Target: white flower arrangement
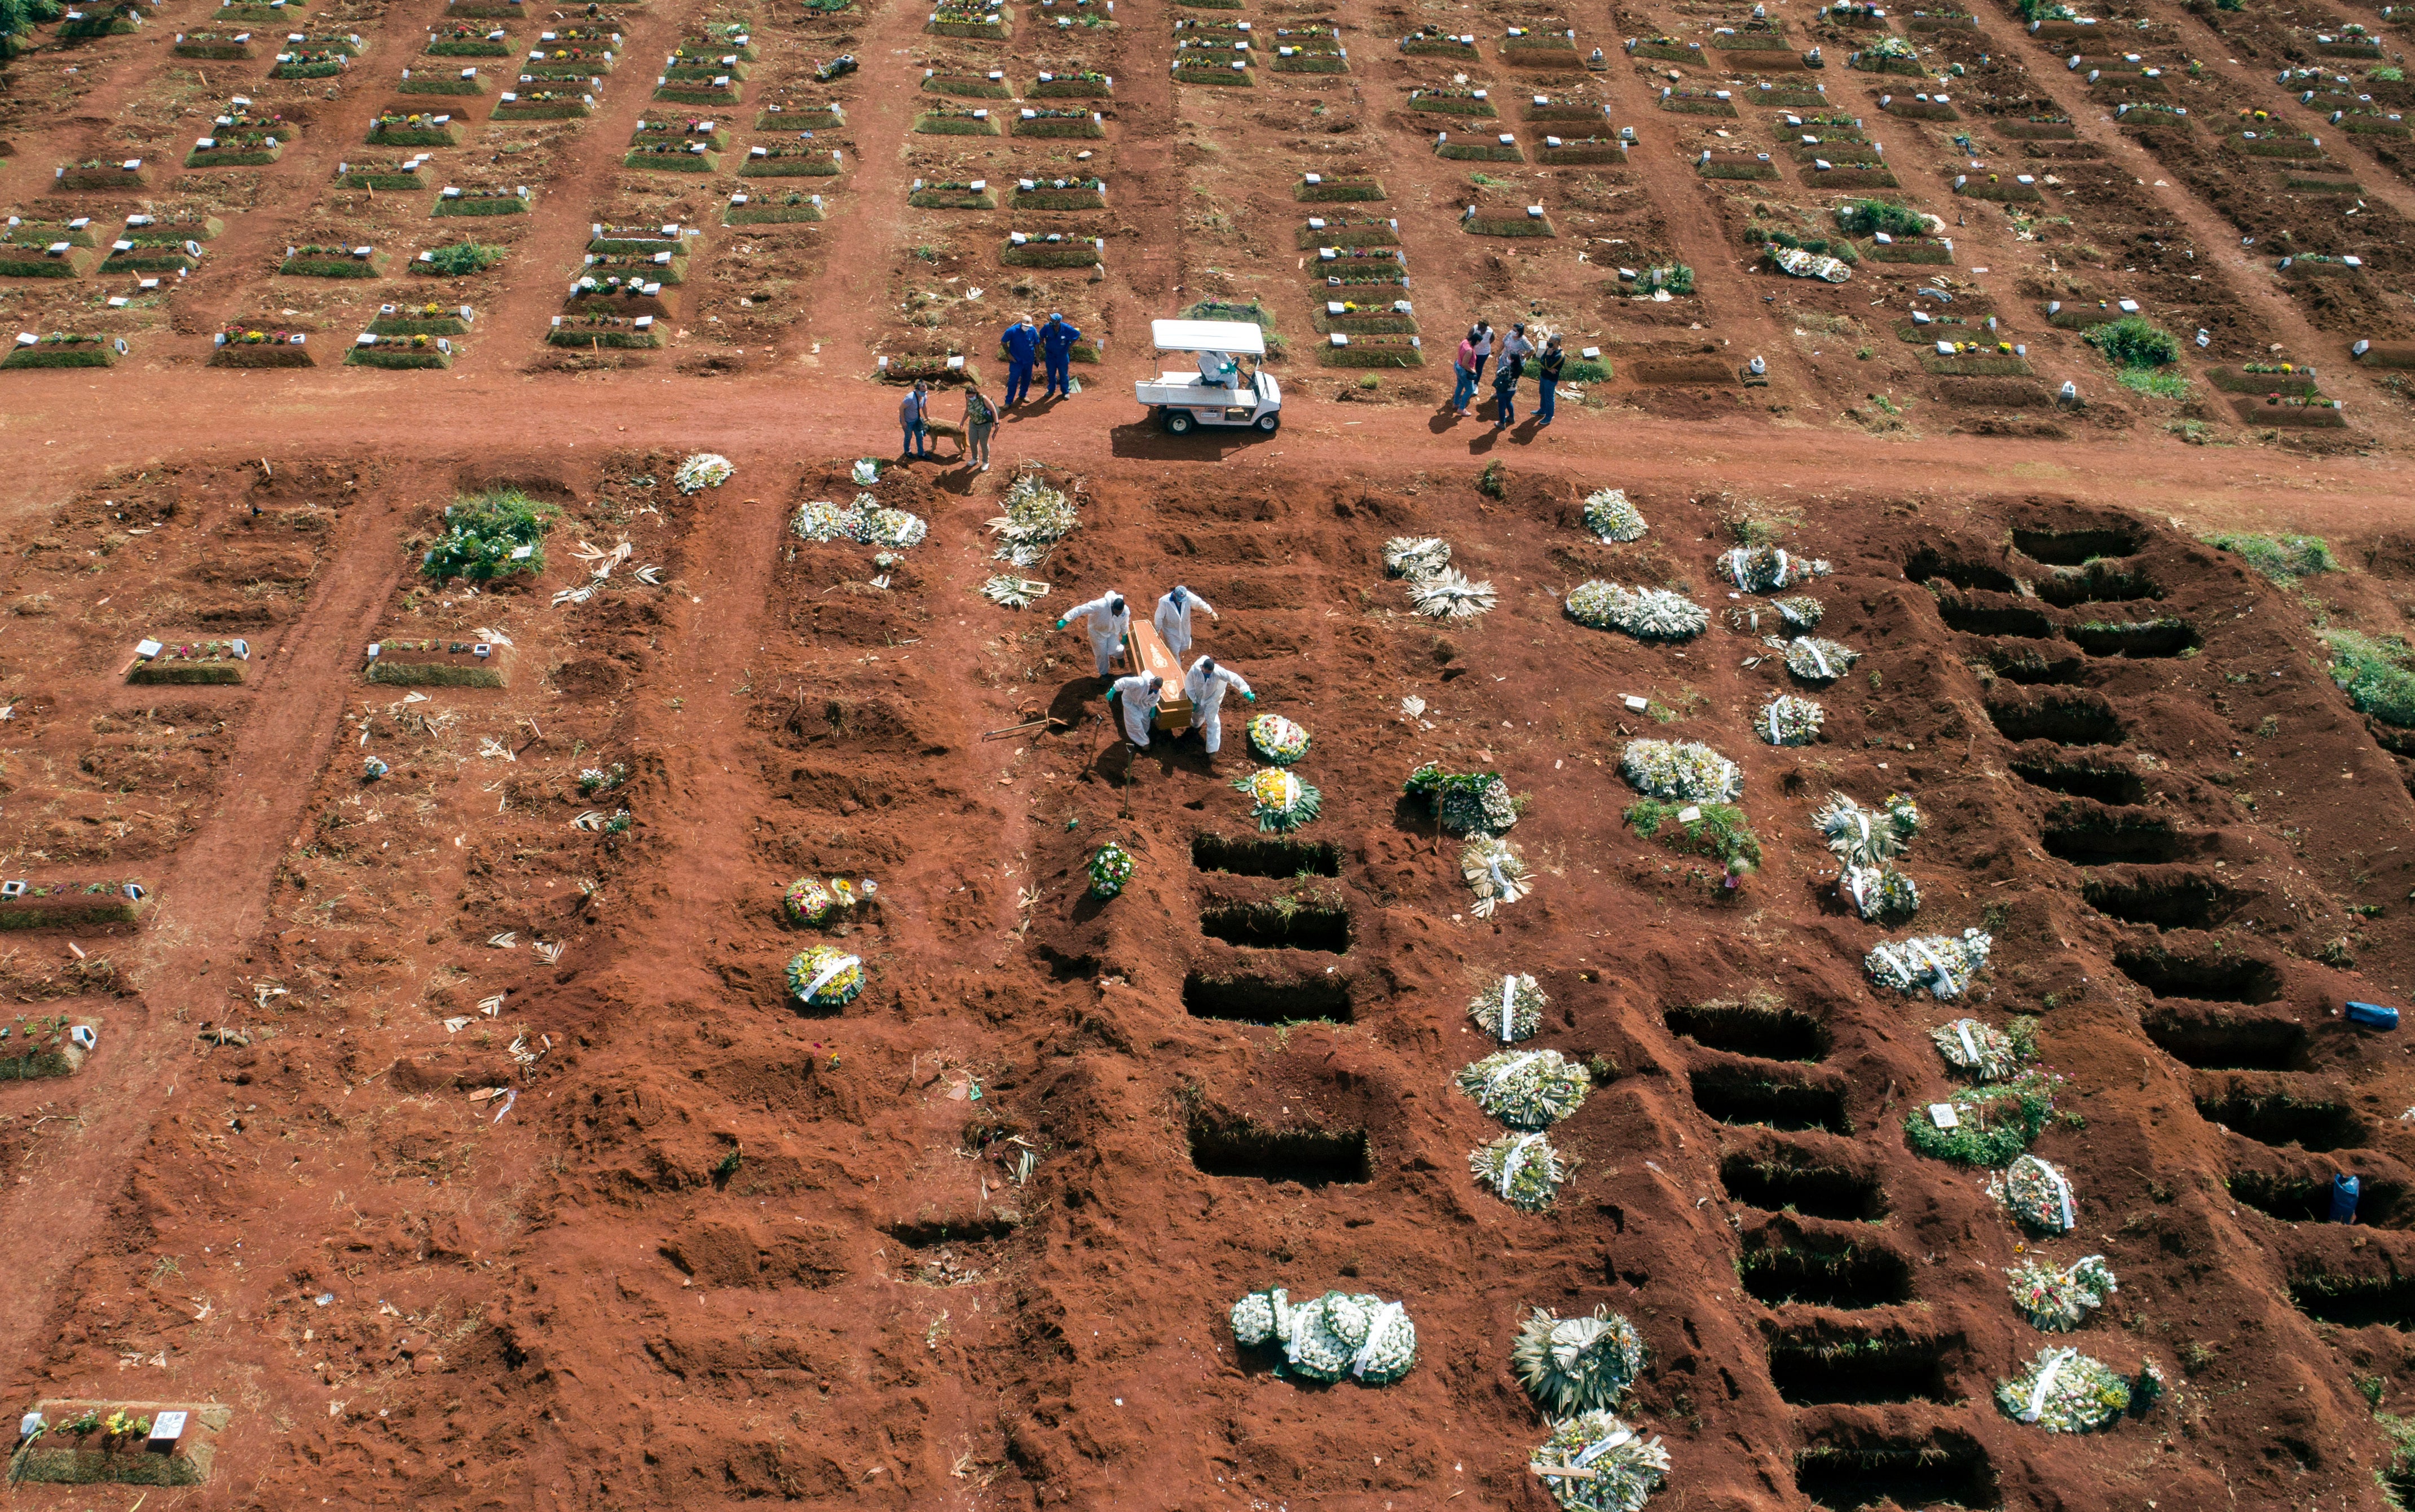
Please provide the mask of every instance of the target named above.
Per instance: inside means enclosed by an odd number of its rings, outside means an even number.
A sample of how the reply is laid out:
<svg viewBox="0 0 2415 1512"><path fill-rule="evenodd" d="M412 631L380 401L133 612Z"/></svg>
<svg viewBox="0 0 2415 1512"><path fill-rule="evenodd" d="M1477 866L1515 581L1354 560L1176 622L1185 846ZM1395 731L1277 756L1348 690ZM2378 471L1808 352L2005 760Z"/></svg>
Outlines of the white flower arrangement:
<svg viewBox="0 0 2415 1512"><path fill-rule="evenodd" d="M1597 1410L1581 1413L1557 1424L1549 1438L1530 1455L1530 1467L1538 1470L1582 1471L1585 1475L1552 1475L1540 1477L1556 1504L1568 1512L1638 1512L1666 1477L1671 1460L1658 1437L1647 1440L1610 1412Z"/></svg>
<svg viewBox="0 0 2415 1512"><path fill-rule="evenodd" d="M1382 1386L1403 1377L1416 1360L1416 1330L1402 1305L1372 1295L1330 1292L1302 1306L1293 1308L1283 1288L1272 1288L1245 1295L1229 1311L1236 1340L1247 1348L1274 1344L1283 1349L1286 1372L1312 1381L1329 1383L1348 1377L1365 1385Z"/></svg>
<svg viewBox="0 0 2415 1512"><path fill-rule="evenodd" d="M1625 1317L1612 1313L1604 1303L1591 1314L1562 1319L1543 1309L1535 1309L1511 1346L1511 1367L1539 1408L1554 1421L1581 1412L1612 1410L1632 1387L1644 1365L1647 1351L1639 1333Z"/></svg>
<svg viewBox="0 0 2415 1512"><path fill-rule="evenodd" d="M2048 1332L2067 1332L2083 1325L2088 1313L2102 1307L2107 1297L2119 1289L2115 1277L2102 1255L2090 1255L2061 1270L2041 1261L2030 1261L2007 1269L2010 1295L2016 1306L2035 1327Z"/></svg>
<svg viewBox="0 0 2415 1512"><path fill-rule="evenodd" d="M2023 1222L2034 1229L2048 1233L2067 1233L2077 1225L2077 1199L2065 1175L2056 1167L2034 1155L2023 1154L2013 1160L2001 1178L1990 1186L1990 1191Z"/></svg>
<svg viewBox="0 0 2415 1512"><path fill-rule="evenodd" d="M1722 554L1718 560L1719 572L1744 592L1761 593L1789 587L1812 578L1830 575L1830 563L1792 554L1778 547L1766 546L1758 547L1737 547Z"/></svg>
<svg viewBox="0 0 2415 1512"><path fill-rule="evenodd" d="M1077 508L1066 493L1047 486L1037 472L1027 472L1016 478L1002 499L1003 514L987 521L987 528L1002 539L994 558L1017 567L1031 567L1042 561L1053 546L1079 525Z"/></svg>
<svg viewBox="0 0 2415 1512"><path fill-rule="evenodd" d="M1478 835L1461 856L1462 876L1477 898L1470 910L1479 919L1490 919L1498 906L1521 900L1533 887L1527 867L1512 846L1492 835Z"/></svg>
<svg viewBox="0 0 2415 1512"><path fill-rule="evenodd" d="M1647 525L1640 512L1621 488L1605 488L1589 495L1583 502L1584 526L1605 544L1626 544L1641 539L1647 531Z"/></svg>
<svg viewBox="0 0 2415 1512"><path fill-rule="evenodd" d="M675 489L683 494L692 495L709 487L718 487L734 474L734 466L728 458L717 454L695 454L685 459L674 472L672 480Z"/></svg>
<svg viewBox="0 0 2415 1512"><path fill-rule="evenodd" d="M1381 555L1388 575L1415 579L1432 576L1448 566L1452 553L1448 542L1438 537L1402 537L1388 538L1381 546Z"/></svg>
<svg viewBox="0 0 2415 1512"><path fill-rule="evenodd" d="M1706 630L1710 618L1706 608L1671 591L1657 589L1630 590L1604 579L1590 579L1570 591L1565 608L1570 618L1596 629L1616 629L1640 639L1676 641L1688 640Z"/></svg>
<svg viewBox="0 0 2415 1512"><path fill-rule="evenodd" d="M1784 662L1790 672L1806 681L1825 684L1843 675L1861 654L1837 641L1806 636L1791 641L1784 654Z"/></svg>
<svg viewBox="0 0 2415 1512"><path fill-rule="evenodd" d="M1478 1028L1508 1044L1532 1037L1539 1028L1542 1010L1548 1006L1548 998L1531 975L1505 974L1497 984L1491 985L1469 1000L1467 1014Z"/></svg>
<svg viewBox="0 0 2415 1512"><path fill-rule="evenodd" d="M1881 943L1866 955L1866 971L1879 983L1901 992L1926 990L1940 1001L1959 997L1987 965L1992 949L1992 936L1970 927L1958 938L1947 936L1912 936L1901 941Z"/></svg>
<svg viewBox="0 0 2415 1512"><path fill-rule="evenodd" d="M1552 1050L1497 1052L1462 1069L1454 1078L1459 1088L1477 1100L1487 1113L1520 1130L1539 1130L1571 1115L1582 1105L1591 1086L1591 1077L1582 1066Z"/></svg>
<svg viewBox="0 0 2415 1512"><path fill-rule="evenodd" d="M1999 1406L2016 1420L2059 1433L2080 1433L2109 1428L2137 1403L2141 1410L2161 1391L2161 1373L2150 1360L2135 1381L2074 1348L2042 1350L2021 1374L2000 1384L1995 1394Z"/></svg>
<svg viewBox="0 0 2415 1512"><path fill-rule="evenodd" d="M2018 1070L2024 1058L2019 1047L2008 1034L1967 1016L1929 1031L1932 1041L1949 1066L1984 1083L1999 1081Z"/></svg>
<svg viewBox="0 0 2415 1512"><path fill-rule="evenodd" d="M1791 695L1781 695L1758 711L1755 721L1755 732L1773 746L1798 746L1810 743L1817 736L1824 721L1824 709L1816 702Z"/></svg>
<svg viewBox="0 0 2415 1512"><path fill-rule="evenodd" d="M1632 786L1649 796L1700 802L1729 802L1742 795L1743 776L1737 765L1706 745L1696 742L1678 743L1654 740L1630 741L1621 756L1621 772Z"/></svg>
<svg viewBox="0 0 2415 1512"><path fill-rule="evenodd" d="M918 545L927 536L927 522L914 514L882 505L873 494L864 491L847 506L818 501L802 504L791 523L792 532L805 541L820 543L839 540L903 548Z"/></svg>
<svg viewBox="0 0 2415 1512"><path fill-rule="evenodd" d="M1475 1149L1469 1156L1470 1172L1477 1181L1522 1212L1548 1211L1574 1161L1564 1160L1540 1132L1506 1135Z"/></svg>

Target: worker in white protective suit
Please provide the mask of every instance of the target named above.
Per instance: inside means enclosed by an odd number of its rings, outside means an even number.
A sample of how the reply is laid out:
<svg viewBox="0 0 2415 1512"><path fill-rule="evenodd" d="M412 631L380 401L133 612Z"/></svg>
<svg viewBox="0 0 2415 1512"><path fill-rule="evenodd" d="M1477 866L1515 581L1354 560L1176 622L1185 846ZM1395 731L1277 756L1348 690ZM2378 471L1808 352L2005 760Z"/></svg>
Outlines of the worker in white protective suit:
<svg viewBox="0 0 2415 1512"><path fill-rule="evenodd" d="M1118 679L1111 685L1107 696L1110 703L1119 706L1126 734L1132 744L1140 749L1150 745L1150 731L1162 692L1163 680L1157 675L1143 673Z"/></svg>
<svg viewBox="0 0 2415 1512"><path fill-rule="evenodd" d="M1222 618L1211 605L1181 585L1178 585L1159 601L1153 616L1153 623L1169 650L1178 661L1193 643L1192 613L1194 608L1204 610L1212 618Z"/></svg>
<svg viewBox="0 0 2415 1512"><path fill-rule="evenodd" d="M1221 747L1221 703L1228 688L1240 693L1246 699L1254 702L1254 693L1239 673L1220 665L1211 657L1202 656L1186 674L1183 689L1192 707L1192 726L1203 733L1207 752L1213 756Z"/></svg>
<svg viewBox="0 0 2415 1512"><path fill-rule="evenodd" d="M1086 630L1093 648L1098 677L1109 677L1116 657L1129 628L1130 619L1128 603L1118 591L1111 590L1101 597L1076 606L1057 621L1057 629L1064 629L1075 619L1086 619Z"/></svg>
<svg viewBox="0 0 2415 1512"><path fill-rule="evenodd" d="M1203 351L1197 353L1197 365L1200 375L1198 382L1201 385L1221 388L1238 387L1238 363L1229 355L1222 352Z"/></svg>

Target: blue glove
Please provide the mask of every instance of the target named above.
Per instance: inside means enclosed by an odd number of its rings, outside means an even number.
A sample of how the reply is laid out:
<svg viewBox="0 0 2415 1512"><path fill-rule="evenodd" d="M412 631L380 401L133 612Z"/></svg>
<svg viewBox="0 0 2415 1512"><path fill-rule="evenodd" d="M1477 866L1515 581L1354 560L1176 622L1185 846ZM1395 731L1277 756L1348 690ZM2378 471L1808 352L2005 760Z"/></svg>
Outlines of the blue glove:
<svg viewBox="0 0 2415 1512"><path fill-rule="evenodd" d="M1244 694L1245 699L1255 702L1255 696L1253 692Z"/></svg>
<svg viewBox="0 0 2415 1512"><path fill-rule="evenodd" d="M1066 628L1069 622L1067 619L1060 618L1056 623L1056 628L1060 629Z"/></svg>

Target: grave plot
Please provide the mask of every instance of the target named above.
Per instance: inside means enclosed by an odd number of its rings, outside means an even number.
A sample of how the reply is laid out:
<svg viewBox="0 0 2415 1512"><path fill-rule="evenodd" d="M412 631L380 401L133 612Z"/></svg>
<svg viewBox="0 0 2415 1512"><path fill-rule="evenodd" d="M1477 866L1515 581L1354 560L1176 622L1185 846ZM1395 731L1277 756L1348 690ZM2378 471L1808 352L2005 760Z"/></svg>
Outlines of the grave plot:
<svg viewBox="0 0 2415 1512"><path fill-rule="evenodd" d="M60 1003L30 1014L15 1012L0 1029L0 1081L47 1082L77 1075L91 1056L98 1052L102 1033L106 1030L106 1001ZM68 921L45 915L43 904L30 902L31 889L8 905L16 921L12 927L39 928ZM80 936L89 932L98 920L74 921Z"/></svg>
<svg viewBox="0 0 2415 1512"><path fill-rule="evenodd" d="M681 331L697 348L681 359L683 367L721 370L779 361L784 341L809 312L807 292L825 263L826 252L816 227L824 210L810 182L749 184L742 205L734 197L721 217L729 230L717 232L682 296L684 313Z"/></svg>
<svg viewBox="0 0 2415 1512"><path fill-rule="evenodd" d="M256 470L157 469L112 475L56 514L14 573L9 593L20 640L6 687L17 791L4 820L12 869L40 895L26 907L128 927L139 918L168 858L213 806L248 701L247 674L273 656L323 567L349 467L305 463L283 480L260 478Z"/></svg>
<svg viewBox="0 0 2415 1512"><path fill-rule="evenodd" d="M592 222L579 273L565 291L560 313L550 319L545 337L549 352L539 359L539 367L616 366L625 361L641 363L646 359L622 357L622 353L650 352L663 347L676 323L676 304L682 297L689 253L699 232L676 220L633 223Z"/></svg>
<svg viewBox="0 0 2415 1512"><path fill-rule="evenodd" d="M37 1405L41 1430L17 1450L9 1462L11 1477L31 1484L82 1486L108 1484L158 1487L188 1487L207 1484L215 1465L220 1434L233 1419L232 1408L216 1405L46 1400Z"/></svg>
<svg viewBox="0 0 2415 1512"><path fill-rule="evenodd" d="M1252 21L1217 19L1190 15L1177 17L1173 23L1172 76L1178 83L1223 88L1253 87L1253 67L1265 61L1256 53Z"/></svg>
<svg viewBox="0 0 2415 1512"><path fill-rule="evenodd" d="M1313 325L1321 337L1319 361L1328 367L1349 369L1395 369L1422 367L1427 361L1411 290L1408 260L1380 183L1367 176L1304 173L1293 192L1308 213L1302 235L1313 244L1305 262ZM1230 312L1202 305L1186 313L1200 320L1235 318ZM1253 312L1250 317L1265 327L1269 320Z"/></svg>

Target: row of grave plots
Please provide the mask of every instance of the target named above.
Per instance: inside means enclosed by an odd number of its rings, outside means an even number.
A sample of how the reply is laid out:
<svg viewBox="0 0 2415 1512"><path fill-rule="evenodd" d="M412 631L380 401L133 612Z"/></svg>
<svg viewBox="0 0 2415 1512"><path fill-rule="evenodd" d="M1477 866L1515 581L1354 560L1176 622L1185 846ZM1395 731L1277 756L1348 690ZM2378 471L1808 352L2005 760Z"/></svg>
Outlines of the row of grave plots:
<svg viewBox="0 0 2415 1512"><path fill-rule="evenodd" d="M290 465L275 477L249 467L145 466L95 481L32 527L8 590L16 636L0 671L0 711L17 786L0 827L10 874L0 892L0 928L56 933L80 941L78 955L58 945L30 945L0 975L19 1001L44 1001L122 988L117 973L131 936L161 897L178 854L219 806L237 741L252 713L258 674L274 662L331 561L351 467L319 460ZM39 1074L70 1074L78 1066L64 1065Z"/></svg>
<svg viewBox="0 0 2415 1512"><path fill-rule="evenodd" d="M651 352L677 347L682 367L717 370L777 360L781 341L807 312L802 287L824 263L819 230L862 157L849 113L858 80L841 9L768 24L756 15L724 17L682 37L682 50L699 46L711 56L695 66L710 78L670 79L638 112L567 278L565 299L543 333L546 366L588 367L652 362Z"/></svg>
<svg viewBox="0 0 2415 1512"><path fill-rule="evenodd" d="M2401 210L2368 187L2375 175L2392 200L2404 191L2407 85L2361 81L2319 63L2260 74L2241 61L2193 56L2168 28L2130 22L2086 27L2065 22L2038 26L2035 43L2094 104L2109 105L2121 131L2231 225L2261 275L2274 278L2316 329L2337 340L2331 350L2299 358L2405 363L2414 322L2392 291L2409 272L2410 230ZM2325 31L2293 38L2302 51L2376 46Z"/></svg>
<svg viewBox="0 0 2415 1512"><path fill-rule="evenodd" d="M1721 150L1715 126L1700 139L1699 172L1750 181L1779 179L1788 161L1809 190L1849 190L1790 225L1742 213L1742 196L1730 199L1729 221L1771 262L1836 255L1857 265L1856 279L1905 271L1917 306L1924 287L1952 297L1953 309L1897 327L1945 400L2030 411L2056 401L2061 382L2072 382L2095 423L2120 423L2136 412L2174 423L2338 427L2342 414L2305 392L2270 396L2247 369L2273 366L2271 331L2241 300L2209 247L2197 247L2183 221L2166 211L2142 218L2135 183L2028 72L2020 59L1989 52L1972 17L1913 17L1903 58L1856 52L1825 82L1826 109L1772 111L1768 142ZM2078 340L2081 331L2136 314L2173 329L2184 352L2178 372L2212 361L2211 394L2159 380L2159 387L2114 387L2115 369ZM1784 92L1783 79L1730 88L1672 86L1661 108L1713 114ZM1923 231L1914 220L1868 205L1877 200L1937 217ZM1838 291L1825 297L1836 319L1866 301ZM2019 298L2002 302L1975 280L1984 274ZM1896 222L1885 243L1876 235L1884 220Z"/></svg>
<svg viewBox="0 0 2415 1512"><path fill-rule="evenodd" d="M612 256L562 246L549 268L523 245L533 203L581 176L582 121L616 103L636 124L620 175L595 208L648 217L719 163L731 131L699 113L752 86L765 50L743 15L679 19L638 8L529 26L509 0L454 0L443 19L423 28L294 33L346 65L322 79L248 84L229 97L216 91L251 45L242 18L180 35L161 73L82 159L62 166L48 193L25 204L0 248L0 276L26 330L43 333L41 361L107 362L147 346L171 296L213 307L215 343L188 353L162 338L148 354L247 366L304 366L339 360L386 367L449 367L475 319L508 278L590 277L617 289L630 272ZM781 56L760 91L728 187L678 218L789 224L819 217L816 198L779 192L741 197L752 177L808 183L835 176L848 144L829 128L794 124L802 101L819 96L809 65ZM218 241L230 215L282 208L309 198L268 237ZM216 110L183 157L163 168L158 145L176 120ZM660 70L640 80L638 45L663 48ZM663 163L685 172L671 194L647 170ZM682 264L646 279L677 287L688 270ZM611 100L614 83L642 94L638 100ZM564 317L606 318L572 305Z"/></svg>
<svg viewBox="0 0 2415 1512"><path fill-rule="evenodd" d="M1328 365L1349 367L1432 365L1448 373L1461 332L1481 319L1505 338L1513 321L1563 335L1569 361L1564 393L1573 401L1628 383L1698 382L1697 341L1680 334L1703 313L1688 282L1660 289L1636 272L1615 281L1612 263L1673 269L1665 212L1628 166L1629 133L1615 127L1601 43L1565 18L1537 15L1533 7L1491 6L1481 21L1357 40L1372 138L1358 156L1314 161L1292 191L1307 211L1296 246L1307 256L1312 322ZM1430 260L1413 299L1408 265L1413 252ZM1716 361L1709 381L1733 382L1735 374ZM1419 326L1436 344L1429 357L1420 351ZM1328 44L1341 48L1355 39L1344 28Z"/></svg>
<svg viewBox="0 0 2415 1512"><path fill-rule="evenodd" d="M1134 87L1127 69L1142 64L1134 35L1105 0L1048 0L1017 7L989 7L992 22L942 7L925 26L925 44L882 86L910 93L912 122L904 146L906 255L892 271L891 300L903 322L878 342L877 373L887 382L980 380L1004 363L1000 337L1018 317L1042 322L1055 313L1080 332L1072 360L1096 364L1110 344L1109 238L1118 232L1114 160L1118 101Z"/></svg>
<svg viewBox="0 0 2415 1512"><path fill-rule="evenodd" d="M1612 397L1651 407L1663 388L1734 388L1764 382L1717 333L1719 320L1748 319L1745 311L1717 309L1680 254L1671 217L1691 215L1691 206L1666 201L1633 157L1641 150L1633 116L1652 100L1642 82L1613 83L1639 69L1621 33L1594 34L1561 18L1517 17L1503 9L1490 35L1427 28L1399 39L1388 125L1432 164L1467 165L1446 190L1461 232L1478 239L1454 273L1526 318L1561 334L1570 356L1569 389L1578 399ZM1478 299L1466 313L1503 325L1498 307ZM1749 22L1748 6L1713 7L1719 18Z"/></svg>

